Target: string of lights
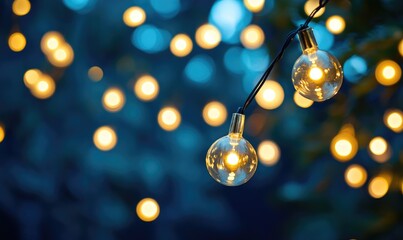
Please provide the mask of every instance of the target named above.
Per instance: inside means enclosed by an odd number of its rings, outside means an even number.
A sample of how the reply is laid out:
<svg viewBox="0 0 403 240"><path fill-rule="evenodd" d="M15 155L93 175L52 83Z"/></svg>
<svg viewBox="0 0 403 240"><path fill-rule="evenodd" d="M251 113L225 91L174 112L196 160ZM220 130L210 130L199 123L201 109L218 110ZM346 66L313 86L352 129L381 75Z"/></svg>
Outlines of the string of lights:
<svg viewBox="0 0 403 240"><path fill-rule="evenodd" d="M340 88L343 80L343 71L340 63L335 57L325 51L319 50L312 28L309 27L309 23L321 9L325 7L329 0L320 0L318 5L309 15L304 24L300 25L297 29L289 33L281 49L260 79L247 98L243 106L239 108L237 112L233 114L228 135L221 138L212 144L207 153L206 160L206 166L211 176L219 183L229 186L237 186L246 183L254 174L257 168L258 161L256 152L252 145L242 137L244 128L245 117L244 113L247 108L263 86L267 78L276 64L280 61L285 51L293 39L298 34L303 53L296 61L293 67L292 74L292 80L295 88L299 94L313 101L322 102L334 96Z"/></svg>

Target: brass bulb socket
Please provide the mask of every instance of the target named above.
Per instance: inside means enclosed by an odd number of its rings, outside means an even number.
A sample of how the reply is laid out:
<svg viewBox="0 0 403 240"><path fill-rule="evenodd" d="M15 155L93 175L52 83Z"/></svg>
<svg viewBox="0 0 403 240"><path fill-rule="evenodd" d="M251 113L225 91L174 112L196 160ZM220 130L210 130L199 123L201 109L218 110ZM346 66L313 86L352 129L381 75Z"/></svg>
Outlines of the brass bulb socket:
<svg viewBox="0 0 403 240"><path fill-rule="evenodd" d="M314 30L310 27L308 27L298 32L298 35L300 43L301 48L303 52L309 51L309 50L313 49L317 49L318 47L313 31Z"/></svg>

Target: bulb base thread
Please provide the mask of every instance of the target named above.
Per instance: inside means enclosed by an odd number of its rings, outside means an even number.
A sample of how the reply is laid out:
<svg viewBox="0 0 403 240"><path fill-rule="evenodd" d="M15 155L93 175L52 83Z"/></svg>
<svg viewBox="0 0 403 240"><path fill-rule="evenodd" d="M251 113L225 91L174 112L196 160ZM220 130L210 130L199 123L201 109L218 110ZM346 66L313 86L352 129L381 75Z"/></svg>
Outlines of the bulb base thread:
<svg viewBox="0 0 403 240"><path fill-rule="evenodd" d="M229 135L233 137L241 138L243 133L244 128L245 116L245 115L238 113L233 113L232 116L231 123L229 129Z"/></svg>
<svg viewBox="0 0 403 240"><path fill-rule="evenodd" d="M302 30L298 32L298 35L300 43L301 48L304 53L312 49L316 49L318 48L315 36L314 37L313 29L310 27L303 29Z"/></svg>

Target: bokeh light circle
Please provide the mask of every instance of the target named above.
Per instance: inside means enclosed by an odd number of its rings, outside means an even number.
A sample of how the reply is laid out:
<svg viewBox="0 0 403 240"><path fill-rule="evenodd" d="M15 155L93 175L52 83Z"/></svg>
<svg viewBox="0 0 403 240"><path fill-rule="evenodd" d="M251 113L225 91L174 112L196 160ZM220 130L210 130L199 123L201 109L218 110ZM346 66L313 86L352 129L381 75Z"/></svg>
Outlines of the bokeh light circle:
<svg viewBox="0 0 403 240"><path fill-rule="evenodd" d="M241 33L241 37L240 37L242 45L246 48L251 49L255 49L261 47L265 40L265 36L263 31L259 26L255 25L250 25L244 29Z"/></svg>
<svg viewBox="0 0 403 240"><path fill-rule="evenodd" d="M268 140L264 140L259 144L258 149L257 151L260 162L264 165L268 166L272 166L276 164L280 158L281 154L280 148L278 146L275 142Z"/></svg>
<svg viewBox="0 0 403 240"><path fill-rule="evenodd" d="M397 133L398 133L402 132L403 128L403 113L401 110L397 109L391 109L387 111L386 111L384 115L384 123L388 128Z"/></svg>
<svg viewBox="0 0 403 240"><path fill-rule="evenodd" d="M88 71L88 76L91 80L96 81L100 81L103 77L103 72L102 68L101 68L97 66L95 66L91 67Z"/></svg>
<svg viewBox="0 0 403 240"><path fill-rule="evenodd" d="M56 89L56 85L54 79L50 76L46 74L40 74L39 78L30 88L32 95L39 99L46 99L52 96L54 93Z"/></svg>
<svg viewBox="0 0 403 240"><path fill-rule="evenodd" d="M139 77L134 86L134 91L137 97L141 100L146 101L150 101L156 98L159 92L159 85L156 79L150 75L144 75L140 77Z"/></svg>
<svg viewBox="0 0 403 240"><path fill-rule="evenodd" d="M16 14L18 16L23 16L29 13L30 9L31 9L31 5L29 1L27 0L14 0L13 4L12 5L12 9L15 15Z"/></svg>
<svg viewBox="0 0 403 240"><path fill-rule="evenodd" d="M123 92L118 88L113 87L106 90L104 94L103 93L102 102L103 106L107 111L114 112L120 111L123 107L125 103L125 96Z"/></svg>
<svg viewBox="0 0 403 240"><path fill-rule="evenodd" d="M201 26L196 30L196 32L195 39L197 44L202 48L206 49L210 49L214 48L220 43L221 39L221 35L218 29L214 26L210 24L205 24Z"/></svg>
<svg viewBox="0 0 403 240"><path fill-rule="evenodd" d="M96 130L93 136L93 141L96 147L101 150L104 151L108 151L114 148L117 143L117 136L115 132L111 127L107 126L102 126Z"/></svg>
<svg viewBox="0 0 403 240"><path fill-rule="evenodd" d="M381 85L388 86L396 84L400 79L401 77L401 69L399 65L395 62L391 60L384 60L379 63L376 68L375 72L375 76L377 80Z"/></svg>
<svg viewBox="0 0 403 240"><path fill-rule="evenodd" d="M154 199L150 198L144 198L137 204L136 208L136 212L138 216L142 221L149 222L153 221L159 216L160 210L159 204Z"/></svg>
<svg viewBox="0 0 403 240"><path fill-rule="evenodd" d="M178 34L171 40L170 47L171 52L176 56L180 57L184 57L188 55L192 50L193 49L193 45L192 41L188 35L184 34Z"/></svg>
<svg viewBox="0 0 403 240"><path fill-rule="evenodd" d="M202 112L203 118L205 122L211 126L218 126L222 125L225 121L227 117L227 110L225 106L221 103L217 101L212 101L205 105Z"/></svg>
<svg viewBox="0 0 403 240"><path fill-rule="evenodd" d="M343 32L345 28L346 23L345 22L344 18L341 18L343 17L336 15L332 15L334 16L329 17L326 22L326 26L329 31L334 34L339 34Z"/></svg>
<svg viewBox="0 0 403 240"><path fill-rule="evenodd" d="M319 0L307 0L304 6L304 10L307 16L309 16L313 10L319 6ZM314 17L315 18L320 17L325 11L325 7L324 7L318 11Z"/></svg>
<svg viewBox="0 0 403 240"><path fill-rule="evenodd" d="M265 109L269 109L269 110L278 108L283 102L284 98L284 91L281 85L275 81L271 80L267 80L262 87L256 96L256 101L260 107L264 108Z"/></svg>
<svg viewBox="0 0 403 240"><path fill-rule="evenodd" d="M369 185L368 187L368 191L371 196L376 199L381 198L388 192L389 188L389 184L388 180L381 176L377 176L371 180Z"/></svg>
<svg viewBox="0 0 403 240"><path fill-rule="evenodd" d="M144 23L146 19L146 15L145 11L141 8L136 6L126 9L123 15L123 20L126 25L130 27L135 27L139 26Z"/></svg>
<svg viewBox="0 0 403 240"><path fill-rule="evenodd" d="M42 75L42 72L38 69L30 69L26 71L23 78L25 86L29 88L30 88L36 84L40 79Z"/></svg>
<svg viewBox="0 0 403 240"><path fill-rule="evenodd" d="M174 130L180 125L181 121L181 116L179 112L176 108L170 107L166 107L162 109L161 109L158 115L158 123L162 129L166 130L167 131L172 131Z"/></svg>
<svg viewBox="0 0 403 240"><path fill-rule="evenodd" d="M13 33L9 36L8 43L10 49L15 52L19 52L23 50L25 50L24 49L26 45L26 40L25 36L21 33L20 32L16 32L14 33Z"/></svg>
<svg viewBox="0 0 403 240"><path fill-rule="evenodd" d="M345 180L348 185L353 188L358 188L364 185L367 179L367 172L362 166L357 164L352 164L354 165L350 165L345 171L345 175L344 173Z"/></svg>
<svg viewBox="0 0 403 240"><path fill-rule="evenodd" d="M255 13L259 12L264 8L265 0L243 0L243 2L246 8L250 11Z"/></svg>
<svg viewBox="0 0 403 240"><path fill-rule="evenodd" d="M294 94L293 99L296 105L302 108L308 108L315 102L311 100L307 98L306 98L300 94L296 91Z"/></svg>

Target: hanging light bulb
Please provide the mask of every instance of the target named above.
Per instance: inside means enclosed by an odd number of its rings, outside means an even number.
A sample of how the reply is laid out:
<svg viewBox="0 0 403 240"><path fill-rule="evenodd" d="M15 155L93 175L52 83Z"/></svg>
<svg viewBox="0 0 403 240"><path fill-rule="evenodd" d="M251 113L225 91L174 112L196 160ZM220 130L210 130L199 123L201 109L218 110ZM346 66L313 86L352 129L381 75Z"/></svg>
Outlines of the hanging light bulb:
<svg viewBox="0 0 403 240"><path fill-rule="evenodd" d="M258 162L256 152L252 145L246 140L242 136L244 128L245 115L238 113L233 113L228 135L221 138L212 144L207 153L206 160L206 164L209 174L219 183L229 186L237 186L246 183L254 174L256 170Z"/></svg>
<svg viewBox="0 0 403 240"><path fill-rule="evenodd" d="M301 47L303 54L298 58L293 67L292 74L292 79L295 89L303 96L314 101L320 102L329 99L335 95L341 87L343 79L343 70L338 60L333 56L325 51L319 50L313 32L312 28L309 27L298 32Z"/></svg>

